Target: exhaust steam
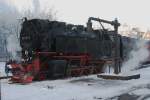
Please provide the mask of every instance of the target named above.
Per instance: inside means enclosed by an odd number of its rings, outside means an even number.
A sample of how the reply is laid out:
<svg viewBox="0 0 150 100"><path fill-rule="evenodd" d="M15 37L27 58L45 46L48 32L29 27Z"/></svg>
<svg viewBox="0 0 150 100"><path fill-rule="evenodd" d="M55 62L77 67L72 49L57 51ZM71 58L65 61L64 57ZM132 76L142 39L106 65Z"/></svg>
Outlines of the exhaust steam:
<svg viewBox="0 0 150 100"><path fill-rule="evenodd" d="M55 19L53 15L54 15L52 8L48 7L45 9L42 8L40 3L39 0L6 0L0 0L0 33L1 33L3 37L6 42L7 51L9 55L12 55L11 59L16 59L18 58L17 53L18 51L22 51L21 50L19 42L19 35L21 27L22 19L23 17L27 17L28 19L39 18L53 20ZM21 4L21 3L25 5L24 6L22 5Z"/></svg>
<svg viewBox="0 0 150 100"><path fill-rule="evenodd" d="M143 40L139 39L141 40L137 40L133 49L129 54L129 59L123 63L122 69L122 73L127 73L140 67L141 67L141 64L145 61L146 61L149 56L149 52L146 45L147 41Z"/></svg>

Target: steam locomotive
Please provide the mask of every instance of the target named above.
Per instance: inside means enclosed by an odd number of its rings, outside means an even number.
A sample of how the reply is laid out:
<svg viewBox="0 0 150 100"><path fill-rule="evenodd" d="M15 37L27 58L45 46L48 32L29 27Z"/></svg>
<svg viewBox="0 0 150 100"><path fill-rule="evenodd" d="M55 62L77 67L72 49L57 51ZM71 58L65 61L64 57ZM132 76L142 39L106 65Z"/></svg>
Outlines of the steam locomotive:
<svg viewBox="0 0 150 100"><path fill-rule="evenodd" d="M20 34L20 45L22 49L22 60L20 63L13 61L9 62L11 65L12 73L13 75L11 79L13 82L17 82L28 83L33 81L31 80L38 80L59 78L70 77L93 74L99 73L103 72L105 65L107 65L114 68L114 73L119 73L121 64L124 57L124 49L123 51L124 46L122 40L122 36L118 34L118 28L120 25L117 20L111 21L104 20L98 18L90 17L87 22L87 26L79 25L67 24L64 22L44 20L42 19L34 19L28 20L26 17L23 22L22 27ZM102 29L94 29L92 25L92 21L98 21ZM114 28L114 30L109 30L104 27L102 23L106 23L112 25Z"/></svg>

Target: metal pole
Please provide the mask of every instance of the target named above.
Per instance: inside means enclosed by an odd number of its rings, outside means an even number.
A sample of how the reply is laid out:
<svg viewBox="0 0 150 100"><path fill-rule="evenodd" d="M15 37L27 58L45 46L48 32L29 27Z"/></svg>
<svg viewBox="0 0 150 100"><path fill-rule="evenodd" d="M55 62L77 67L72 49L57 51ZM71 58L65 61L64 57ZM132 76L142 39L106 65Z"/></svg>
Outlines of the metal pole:
<svg viewBox="0 0 150 100"><path fill-rule="evenodd" d="M119 66L117 57L118 55L118 49L117 51L118 47L118 44L117 46L118 43L117 44L118 39L118 37L116 33L115 35L115 45L116 43L115 47L115 51L114 64L115 62L114 67L114 73L117 74L119 73Z"/></svg>
<svg viewBox="0 0 150 100"><path fill-rule="evenodd" d="M115 42L116 45L115 46L115 51L114 64L115 62L114 67L114 72L115 74L119 74L120 70L120 63L119 65L120 62L118 60L118 54L119 56L118 51L118 46L119 48L118 43L118 34L117 36L118 32L118 28L117 24L114 25L114 30L116 34L115 35L115 40L114 38ZM118 22L117 19L115 19L114 23L119 23Z"/></svg>
<svg viewBox="0 0 150 100"><path fill-rule="evenodd" d="M1 91L2 93L1 88L1 78L0 80L0 100L2 100L2 94ZM1 77L1 73L0 71L0 75Z"/></svg>

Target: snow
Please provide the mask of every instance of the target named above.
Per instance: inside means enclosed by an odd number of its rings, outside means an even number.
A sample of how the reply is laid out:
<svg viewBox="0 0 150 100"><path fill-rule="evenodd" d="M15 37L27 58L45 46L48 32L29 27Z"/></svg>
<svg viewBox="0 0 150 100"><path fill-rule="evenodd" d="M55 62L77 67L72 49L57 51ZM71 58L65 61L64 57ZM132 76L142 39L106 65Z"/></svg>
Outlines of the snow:
<svg viewBox="0 0 150 100"><path fill-rule="evenodd" d="M142 89L136 90L131 94L141 95L145 95L150 93L150 89L144 88Z"/></svg>
<svg viewBox="0 0 150 100"><path fill-rule="evenodd" d="M109 99L113 97L119 96L123 94L127 93L140 96L140 98L143 98L148 95L150 95L150 67L146 68L134 71L134 72L142 74L140 79L135 79L126 81L116 80L106 80L99 78L95 75L86 76L73 78L63 79L53 80L49 80L38 82L34 82L30 84L26 85L14 84L7 84L10 82L6 79L7 80L2 80L1 84L2 88L2 100L49 100L97 100L101 98L102 100L107 99ZM1 63L0 65L4 65L4 63ZM148 98L144 98L147 99L148 100ZM2 72L2 67L1 70Z"/></svg>
<svg viewBox="0 0 150 100"><path fill-rule="evenodd" d="M0 76L5 76L6 75L4 70L5 62L0 62Z"/></svg>

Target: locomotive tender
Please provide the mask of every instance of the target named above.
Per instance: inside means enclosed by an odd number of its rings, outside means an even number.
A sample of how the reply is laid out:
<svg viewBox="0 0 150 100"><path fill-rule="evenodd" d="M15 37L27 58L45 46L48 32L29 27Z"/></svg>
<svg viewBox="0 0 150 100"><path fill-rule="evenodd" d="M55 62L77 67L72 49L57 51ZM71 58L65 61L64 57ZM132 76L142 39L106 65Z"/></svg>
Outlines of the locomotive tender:
<svg viewBox="0 0 150 100"><path fill-rule="evenodd" d="M90 17L87 22L87 26L85 27L81 25L66 24L65 22L53 21L38 19L34 19L28 20L25 17L20 34L20 45L22 49L22 58L23 60L19 63L12 61L10 62L12 67L12 73L13 75L11 79L14 82L18 82L25 83L32 82L32 80L38 80L70 77L100 73L103 72L105 65L109 65L114 68L114 73L118 74L120 72L120 68L123 57L123 47L121 35L118 34L118 28L120 25L117 20L111 21L104 20L98 18ZM96 21L99 22L102 29L93 29L92 25L92 21ZM105 29L102 23L106 23L112 25L114 28L114 30Z"/></svg>

